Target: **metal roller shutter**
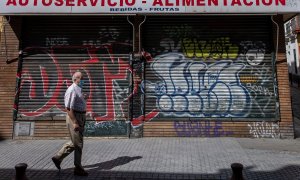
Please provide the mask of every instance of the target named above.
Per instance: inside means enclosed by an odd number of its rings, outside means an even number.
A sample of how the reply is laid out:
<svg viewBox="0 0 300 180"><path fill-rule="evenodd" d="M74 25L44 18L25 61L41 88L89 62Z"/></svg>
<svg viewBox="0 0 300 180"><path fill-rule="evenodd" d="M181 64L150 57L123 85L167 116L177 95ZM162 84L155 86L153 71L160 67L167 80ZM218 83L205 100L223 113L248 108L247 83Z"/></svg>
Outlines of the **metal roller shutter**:
<svg viewBox="0 0 300 180"><path fill-rule="evenodd" d="M85 85L83 91L89 95L87 103L87 116L88 120L104 121L125 120L128 118L128 107L127 99L129 95L129 85L131 77L129 59L129 54L132 50L132 30L131 25L127 22L126 17L115 17L109 16L101 17L77 16L63 17L53 16L37 17L25 17L23 26L24 30L23 39L23 59L18 108L17 120L54 120L65 119L64 104L63 100L65 92L68 86L72 84L71 78L72 74L76 70L80 70L84 73L85 79ZM95 122L91 128L97 128Z"/></svg>
<svg viewBox="0 0 300 180"><path fill-rule="evenodd" d="M142 44L145 51L150 53L153 58L146 62L145 73L145 114L155 110L160 113L152 120L219 120L242 121L270 121L278 120L278 113L276 85L276 77L273 59L272 34L272 24L269 16L157 16L148 17L142 29Z"/></svg>

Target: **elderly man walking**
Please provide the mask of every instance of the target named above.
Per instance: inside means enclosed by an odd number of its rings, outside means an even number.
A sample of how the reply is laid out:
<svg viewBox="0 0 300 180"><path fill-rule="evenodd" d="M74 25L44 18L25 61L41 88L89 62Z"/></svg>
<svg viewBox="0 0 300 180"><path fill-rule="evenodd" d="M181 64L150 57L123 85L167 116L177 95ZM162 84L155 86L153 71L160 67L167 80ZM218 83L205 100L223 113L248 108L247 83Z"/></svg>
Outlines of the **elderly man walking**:
<svg viewBox="0 0 300 180"><path fill-rule="evenodd" d="M67 111L66 122L69 132L71 140L63 145L61 149L52 159L55 165L59 170L61 169L60 165L63 159L67 156L72 152L75 151L74 158L74 164L75 166L74 171L74 175L83 176L87 176L88 174L84 169L81 163L82 156L83 142L83 135L84 127L86 119L86 101L84 96L82 93L82 87L84 83L83 78L83 74L80 72L75 72L72 77L73 84L68 88L65 94L64 100L66 111Z"/></svg>

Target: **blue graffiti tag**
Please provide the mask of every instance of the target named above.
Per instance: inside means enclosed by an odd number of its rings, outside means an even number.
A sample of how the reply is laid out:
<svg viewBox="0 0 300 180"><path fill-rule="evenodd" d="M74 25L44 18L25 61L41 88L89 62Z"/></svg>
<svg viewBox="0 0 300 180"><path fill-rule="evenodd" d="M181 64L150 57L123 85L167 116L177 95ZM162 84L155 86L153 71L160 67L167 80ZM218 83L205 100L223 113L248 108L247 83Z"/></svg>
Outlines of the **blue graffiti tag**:
<svg viewBox="0 0 300 180"><path fill-rule="evenodd" d="M176 132L179 137L222 137L229 136L233 135L233 132L224 130L222 126L222 122L218 121L213 122L209 121L198 121L194 120L196 121L174 121L174 128Z"/></svg>

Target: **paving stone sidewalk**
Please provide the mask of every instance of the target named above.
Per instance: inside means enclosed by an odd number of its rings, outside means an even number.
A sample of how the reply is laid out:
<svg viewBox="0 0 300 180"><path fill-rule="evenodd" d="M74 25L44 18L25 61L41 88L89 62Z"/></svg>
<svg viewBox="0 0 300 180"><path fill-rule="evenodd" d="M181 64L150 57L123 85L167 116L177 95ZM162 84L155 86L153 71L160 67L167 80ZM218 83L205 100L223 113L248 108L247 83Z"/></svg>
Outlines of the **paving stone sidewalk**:
<svg viewBox="0 0 300 180"><path fill-rule="evenodd" d="M300 180L300 140L251 139L225 138L143 138L139 139L86 139L84 145L83 164L89 173L89 176L84 178L73 176L73 155L68 156L63 163L61 173L57 170L50 159L66 140L58 140L0 141L0 179L11 179L15 176L14 167L17 163L27 163L29 167L26 173L30 180L83 179L170 179L229 179L231 176L230 164L236 162L244 164L244 175L246 179L296 180Z"/></svg>

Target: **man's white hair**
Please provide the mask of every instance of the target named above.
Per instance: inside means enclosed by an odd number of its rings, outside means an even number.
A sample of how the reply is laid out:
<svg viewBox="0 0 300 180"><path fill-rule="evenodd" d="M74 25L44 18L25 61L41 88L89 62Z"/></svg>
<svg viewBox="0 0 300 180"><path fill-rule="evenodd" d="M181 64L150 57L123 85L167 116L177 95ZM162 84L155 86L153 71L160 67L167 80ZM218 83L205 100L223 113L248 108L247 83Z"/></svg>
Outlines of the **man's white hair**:
<svg viewBox="0 0 300 180"><path fill-rule="evenodd" d="M72 81L75 82L75 80L82 77L82 73L80 71L76 71L73 75L72 77Z"/></svg>

